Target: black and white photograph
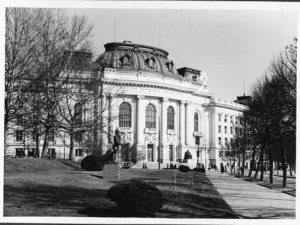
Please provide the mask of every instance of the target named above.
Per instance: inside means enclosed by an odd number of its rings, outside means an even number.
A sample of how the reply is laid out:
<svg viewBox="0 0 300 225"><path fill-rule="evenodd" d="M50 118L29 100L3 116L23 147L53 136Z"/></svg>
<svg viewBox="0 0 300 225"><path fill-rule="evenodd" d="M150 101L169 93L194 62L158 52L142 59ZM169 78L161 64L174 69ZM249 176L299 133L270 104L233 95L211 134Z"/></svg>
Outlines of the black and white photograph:
<svg viewBox="0 0 300 225"><path fill-rule="evenodd" d="M136 1L22 1L4 1L1 5L1 70L2 75L1 103L2 107L1 120L2 125L0 143L4 150L0 152L1 163L0 222L91 224L125 223L196 224L283 224L296 224L296 186L297 158L296 154L297 80L297 53L300 3L296 2Z"/></svg>

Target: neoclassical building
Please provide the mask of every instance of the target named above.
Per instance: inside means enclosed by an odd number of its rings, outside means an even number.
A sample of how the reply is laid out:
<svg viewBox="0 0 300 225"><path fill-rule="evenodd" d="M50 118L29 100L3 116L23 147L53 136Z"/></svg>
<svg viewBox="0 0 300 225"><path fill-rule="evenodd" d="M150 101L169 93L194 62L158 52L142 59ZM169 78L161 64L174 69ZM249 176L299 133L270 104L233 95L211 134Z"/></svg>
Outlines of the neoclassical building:
<svg viewBox="0 0 300 225"><path fill-rule="evenodd" d="M208 75L203 71L186 67L177 69L173 61L168 58L168 52L159 48L125 41L104 44L105 51L95 62L98 66L98 75L101 80L99 87L99 110L103 111L103 117L107 118L108 127L99 127L100 142L104 152L113 141L114 132L117 128L121 133L122 145L122 160L130 163L132 167L165 168L176 163L187 163L194 167L199 163L206 167L220 164L228 161L225 156L225 143L234 138L235 130L239 123L239 118L247 106L218 99L210 92L207 85ZM58 138L55 143L48 148L55 149L59 157L66 156L68 149ZM76 159L80 159L85 156L81 143L75 145ZM12 155L15 149L23 148L15 144L8 146ZM188 160L184 160L184 156L188 150L191 156ZM104 106L108 110L103 110Z"/></svg>
<svg viewBox="0 0 300 225"><path fill-rule="evenodd" d="M120 91L112 100L108 114L115 119L110 121L110 130L108 138L103 143L107 144L112 141L113 132L116 128L120 131L122 138L122 152L136 150L137 162L135 166L140 167L146 163L147 168L167 167L173 163L184 163L185 152L189 150L192 156L188 163L195 166L201 162L206 168L210 165L218 165L222 162L226 162L224 151L225 142L229 142L234 137L235 129L239 118L246 106L232 102L216 99L206 86L208 77L205 72L187 67L176 69L172 60L168 59L168 52L160 48L127 42L121 43L109 43L105 45L105 51L96 61L100 66L100 71L103 87L103 92L118 87Z"/></svg>

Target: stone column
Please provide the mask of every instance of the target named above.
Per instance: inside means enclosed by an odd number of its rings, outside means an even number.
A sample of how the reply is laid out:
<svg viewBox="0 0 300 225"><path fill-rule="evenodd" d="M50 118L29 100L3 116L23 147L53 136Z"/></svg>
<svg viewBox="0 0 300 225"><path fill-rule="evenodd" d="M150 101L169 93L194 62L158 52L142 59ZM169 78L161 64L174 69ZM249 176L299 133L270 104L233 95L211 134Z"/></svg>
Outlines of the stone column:
<svg viewBox="0 0 300 225"><path fill-rule="evenodd" d="M137 113L136 118L137 132L136 130L137 138L137 145L142 145L144 144L143 135L143 129L145 125L145 114L142 100L144 99L144 96L137 95Z"/></svg>
<svg viewBox="0 0 300 225"><path fill-rule="evenodd" d="M184 113L184 108L183 104L184 104L181 100L179 103L179 115L180 113L179 118L179 142L180 146L183 146L185 142L185 138L184 129L185 128L184 124L185 120Z"/></svg>
<svg viewBox="0 0 300 225"><path fill-rule="evenodd" d="M165 145L166 145L167 141L167 114L166 101L169 99L165 98L162 98L161 101L161 116L162 120L161 118L162 124L162 144Z"/></svg>
<svg viewBox="0 0 300 225"><path fill-rule="evenodd" d="M191 125L191 117L189 112L190 108L191 102L186 102L185 105L185 144L187 145L191 145L190 141L191 137L191 133L192 129L190 125Z"/></svg>
<svg viewBox="0 0 300 225"><path fill-rule="evenodd" d="M106 96L108 101L108 143L113 143L114 134L112 120L112 103L111 105L112 98L110 94Z"/></svg>
<svg viewBox="0 0 300 225"><path fill-rule="evenodd" d="M161 135L162 139L160 145L161 143L160 153L160 157L162 162L169 162L169 148L167 140L167 108L166 101L168 101L168 99L166 98L161 98L161 127L162 127L161 131Z"/></svg>

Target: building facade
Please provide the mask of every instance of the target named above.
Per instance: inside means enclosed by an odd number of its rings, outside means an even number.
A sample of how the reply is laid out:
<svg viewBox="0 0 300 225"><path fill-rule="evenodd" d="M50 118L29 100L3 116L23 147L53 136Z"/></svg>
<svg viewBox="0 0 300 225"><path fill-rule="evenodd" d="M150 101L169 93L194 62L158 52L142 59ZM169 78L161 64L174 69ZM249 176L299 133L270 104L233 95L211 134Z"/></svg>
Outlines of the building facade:
<svg viewBox="0 0 300 225"><path fill-rule="evenodd" d="M187 67L176 69L172 60L168 59L168 52L160 48L128 42L119 43L109 43L105 45L105 51L95 62L98 66L97 72L101 81L98 88L99 94L96 100L99 104L99 109L103 114L101 120L107 120L107 127L99 127L99 139L104 153L113 141L114 131L118 129L121 135L122 143L121 152L123 161L129 162L131 167L165 168L178 163L187 163L192 167L202 164L206 168L229 162L224 153L226 144L234 137L236 128L239 123L239 118L247 107L241 104L217 99L210 92L207 85L208 76L205 72ZM57 156L61 158L67 158L68 148L64 140L58 138L48 147L57 151ZM13 155L20 149L25 148L24 144L18 145L20 138L16 132L8 140L8 154ZM80 159L89 153L78 142L75 146L75 158ZM188 150L192 156L185 160L185 156Z"/></svg>

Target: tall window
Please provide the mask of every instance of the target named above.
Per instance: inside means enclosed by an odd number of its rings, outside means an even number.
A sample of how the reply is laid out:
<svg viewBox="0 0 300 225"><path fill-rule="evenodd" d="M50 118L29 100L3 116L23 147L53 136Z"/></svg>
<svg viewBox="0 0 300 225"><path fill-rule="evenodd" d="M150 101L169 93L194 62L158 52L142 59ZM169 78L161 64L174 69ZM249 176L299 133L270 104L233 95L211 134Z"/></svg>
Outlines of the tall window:
<svg viewBox="0 0 300 225"><path fill-rule="evenodd" d="M221 114L218 114L218 121L221 122Z"/></svg>
<svg viewBox="0 0 300 225"><path fill-rule="evenodd" d="M18 114L17 117L17 126L22 126L23 124L23 115L22 114Z"/></svg>
<svg viewBox="0 0 300 225"><path fill-rule="evenodd" d="M16 140L18 141L22 141L23 139L23 131L19 130L17 130L16 133Z"/></svg>
<svg viewBox="0 0 300 225"><path fill-rule="evenodd" d="M221 133L221 125L218 125L218 133Z"/></svg>
<svg viewBox="0 0 300 225"><path fill-rule="evenodd" d="M152 104L148 104L146 108L146 128L156 128L156 110L154 105Z"/></svg>
<svg viewBox="0 0 300 225"><path fill-rule="evenodd" d="M75 157L79 157L83 156L83 149L76 149L75 152Z"/></svg>
<svg viewBox="0 0 300 225"><path fill-rule="evenodd" d="M222 144L221 141L221 137L218 137L218 144L221 145Z"/></svg>
<svg viewBox="0 0 300 225"><path fill-rule="evenodd" d="M74 107L74 108L75 124L80 126L82 122L82 105L80 103L76 103Z"/></svg>
<svg viewBox="0 0 300 225"><path fill-rule="evenodd" d="M120 105L119 110L119 127L131 127L131 116L132 118L131 113L132 115L131 105L129 103L125 102L124 102Z"/></svg>
<svg viewBox="0 0 300 225"><path fill-rule="evenodd" d="M54 135L55 137L54 130L50 130L49 133L49 137L48 135L49 141L54 141Z"/></svg>
<svg viewBox="0 0 300 225"><path fill-rule="evenodd" d="M230 127L230 134L233 134L233 127Z"/></svg>
<svg viewBox="0 0 300 225"><path fill-rule="evenodd" d="M169 106L167 112L167 129L170 129L174 130L174 113L175 115L173 107Z"/></svg>
<svg viewBox="0 0 300 225"><path fill-rule="evenodd" d="M199 118L198 113L195 113L194 116L194 131L199 131Z"/></svg>
<svg viewBox="0 0 300 225"><path fill-rule="evenodd" d="M227 134L227 126L224 126L224 133Z"/></svg>
<svg viewBox="0 0 300 225"><path fill-rule="evenodd" d="M224 115L224 122L227 122L227 115Z"/></svg>

